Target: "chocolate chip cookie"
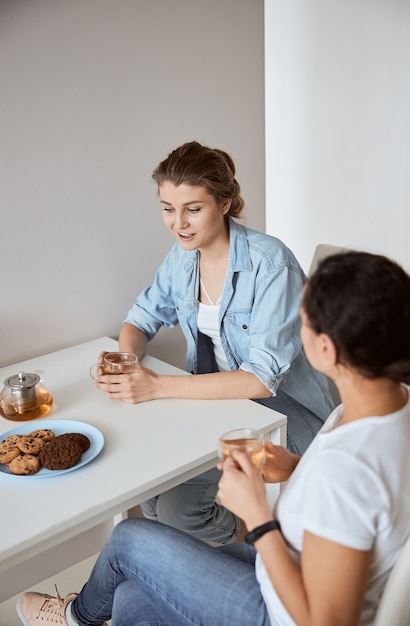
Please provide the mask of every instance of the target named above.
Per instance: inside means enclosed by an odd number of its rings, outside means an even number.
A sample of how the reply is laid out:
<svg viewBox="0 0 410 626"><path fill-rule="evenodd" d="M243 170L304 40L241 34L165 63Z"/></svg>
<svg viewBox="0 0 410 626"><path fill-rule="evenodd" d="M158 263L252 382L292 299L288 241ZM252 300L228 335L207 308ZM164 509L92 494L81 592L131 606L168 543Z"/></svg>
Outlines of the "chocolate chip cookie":
<svg viewBox="0 0 410 626"><path fill-rule="evenodd" d="M12 444L8 444L5 442L0 443L0 464L8 464L21 453L17 446Z"/></svg>
<svg viewBox="0 0 410 626"><path fill-rule="evenodd" d="M11 472L18 475L30 475L35 474L39 471L40 467L40 462L38 457L34 455L28 454L20 454L12 460L8 465Z"/></svg>
<svg viewBox="0 0 410 626"><path fill-rule="evenodd" d="M53 431L49 429L39 429L34 431L33 431L28 435L31 437L39 438L46 442L48 442L54 439L55 435Z"/></svg>
<svg viewBox="0 0 410 626"><path fill-rule="evenodd" d="M16 444L20 451L24 454L38 455L42 449L47 443L42 439L37 437L27 436L22 435Z"/></svg>

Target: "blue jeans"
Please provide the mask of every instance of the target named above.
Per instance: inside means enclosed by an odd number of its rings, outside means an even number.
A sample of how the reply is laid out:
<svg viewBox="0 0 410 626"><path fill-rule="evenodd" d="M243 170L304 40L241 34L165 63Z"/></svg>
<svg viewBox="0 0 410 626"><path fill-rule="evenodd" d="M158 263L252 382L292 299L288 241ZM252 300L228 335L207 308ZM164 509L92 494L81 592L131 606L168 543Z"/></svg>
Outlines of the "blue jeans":
<svg viewBox="0 0 410 626"><path fill-rule="evenodd" d="M215 501L219 481L221 473L216 467L180 485L142 503L141 508L146 518L158 521L191 534L197 538L219 544L225 544L236 540L241 526L240 520L230 511Z"/></svg>
<svg viewBox="0 0 410 626"><path fill-rule="evenodd" d="M253 546L243 543L214 548L182 532L162 524L143 519L129 519L117 525L102 551L86 584L71 607L72 614L81 626L98 625L111 618L114 626L271 626L256 577L254 565L256 552Z"/></svg>

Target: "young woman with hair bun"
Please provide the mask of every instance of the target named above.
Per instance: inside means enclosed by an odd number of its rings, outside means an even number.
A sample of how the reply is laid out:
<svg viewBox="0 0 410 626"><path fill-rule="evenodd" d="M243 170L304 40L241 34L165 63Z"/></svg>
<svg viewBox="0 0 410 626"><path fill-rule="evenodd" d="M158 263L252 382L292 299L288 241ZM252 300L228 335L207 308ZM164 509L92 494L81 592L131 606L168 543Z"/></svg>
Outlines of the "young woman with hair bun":
<svg viewBox="0 0 410 626"><path fill-rule="evenodd" d="M142 357L149 342L163 326L173 327L179 324L186 340L186 370L190 375L173 376L159 374L139 364L120 376L101 376L96 384L111 399L134 403L164 398L217 399L254 399L286 415L288 419L288 448L302 455L333 407L326 378L313 369L305 358L299 334L300 323L298 309L306 277L292 252L278 239L245 227L239 222L244 206L233 160L225 151L204 146L194 141L176 148L156 168L153 173L165 225L175 238L176 242L157 271L153 283L138 296L128 313L119 335L119 349ZM143 504L142 508L145 515L189 532L205 540L220 543L235 542L244 528L240 520L214 500L220 472L215 468Z"/></svg>

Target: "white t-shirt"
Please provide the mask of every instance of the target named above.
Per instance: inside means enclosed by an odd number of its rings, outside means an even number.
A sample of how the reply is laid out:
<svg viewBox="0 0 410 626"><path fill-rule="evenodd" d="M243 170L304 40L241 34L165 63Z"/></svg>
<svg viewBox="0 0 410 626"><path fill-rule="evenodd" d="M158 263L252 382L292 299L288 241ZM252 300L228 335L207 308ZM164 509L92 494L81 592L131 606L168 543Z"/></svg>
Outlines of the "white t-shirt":
<svg viewBox="0 0 410 626"><path fill-rule="evenodd" d="M389 574L410 531L410 399L404 408L387 416L364 418L335 428L344 413L342 404L334 410L299 462L275 508L275 517L280 521L283 534L291 549L295 559L299 560L305 530L319 536L354 549L365 550L373 549L368 585L360 625L367 626L372 624L380 597ZM296 626L291 618L276 594L259 555L257 555L256 573L272 624L280 626Z"/></svg>

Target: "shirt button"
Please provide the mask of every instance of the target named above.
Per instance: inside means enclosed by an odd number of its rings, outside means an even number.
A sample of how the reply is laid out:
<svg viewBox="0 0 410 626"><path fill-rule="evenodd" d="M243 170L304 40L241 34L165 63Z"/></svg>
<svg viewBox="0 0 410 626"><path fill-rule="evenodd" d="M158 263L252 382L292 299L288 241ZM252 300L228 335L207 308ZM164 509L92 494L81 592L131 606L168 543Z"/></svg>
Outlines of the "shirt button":
<svg viewBox="0 0 410 626"><path fill-rule="evenodd" d="M243 324L242 327L244 330L247 330L248 326L245 324Z"/></svg>

